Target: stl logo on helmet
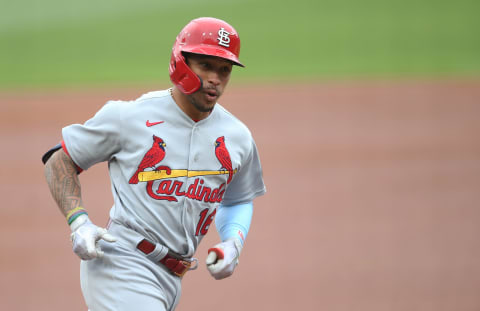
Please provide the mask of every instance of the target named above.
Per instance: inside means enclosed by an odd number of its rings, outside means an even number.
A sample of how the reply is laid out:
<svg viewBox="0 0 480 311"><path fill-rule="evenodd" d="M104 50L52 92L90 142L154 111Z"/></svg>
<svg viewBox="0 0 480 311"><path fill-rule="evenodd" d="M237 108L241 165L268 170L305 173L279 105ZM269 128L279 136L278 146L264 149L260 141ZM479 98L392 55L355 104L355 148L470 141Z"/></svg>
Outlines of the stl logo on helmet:
<svg viewBox="0 0 480 311"><path fill-rule="evenodd" d="M218 36L220 36L216 39L220 42L218 44L220 45L228 48L229 46L230 40L229 35L231 34L222 27L218 32Z"/></svg>

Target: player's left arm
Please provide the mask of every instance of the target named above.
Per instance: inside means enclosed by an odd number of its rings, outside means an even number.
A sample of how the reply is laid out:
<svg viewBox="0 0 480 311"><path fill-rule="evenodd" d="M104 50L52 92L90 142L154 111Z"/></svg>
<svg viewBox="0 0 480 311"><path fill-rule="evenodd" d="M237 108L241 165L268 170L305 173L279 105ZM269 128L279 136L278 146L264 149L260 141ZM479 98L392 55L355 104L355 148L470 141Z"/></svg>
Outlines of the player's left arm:
<svg viewBox="0 0 480 311"><path fill-rule="evenodd" d="M206 263L210 274L217 280L225 278L233 274L235 267L237 266L239 257L249 230L253 213L253 203L251 201L246 203L227 206L228 205L220 205L217 212L215 220L216 227L222 242L209 249Z"/></svg>
<svg viewBox="0 0 480 311"><path fill-rule="evenodd" d="M235 268L249 230L253 212L253 200L257 197L264 194L266 190L263 180L261 164L257 149L252 137L246 155L241 164L241 169L236 173L224 195L222 203L218 209L215 218L215 224L221 238L222 242L209 249L207 260L207 266L212 276L216 279L222 279L233 274Z"/></svg>

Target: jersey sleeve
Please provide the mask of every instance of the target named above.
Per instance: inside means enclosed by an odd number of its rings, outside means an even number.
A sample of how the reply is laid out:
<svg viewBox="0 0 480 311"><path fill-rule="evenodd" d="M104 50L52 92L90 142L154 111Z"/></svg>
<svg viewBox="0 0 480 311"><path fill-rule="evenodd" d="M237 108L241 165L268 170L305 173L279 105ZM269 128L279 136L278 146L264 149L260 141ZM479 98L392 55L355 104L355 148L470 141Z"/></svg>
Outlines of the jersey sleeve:
<svg viewBox="0 0 480 311"><path fill-rule="evenodd" d="M245 203L251 201L255 198L262 195L266 192L266 188L264 184L261 164L257 148L252 138L252 145L248 156L240 168L237 174L233 178L226 191L222 203L224 205L232 205Z"/></svg>
<svg viewBox="0 0 480 311"><path fill-rule="evenodd" d="M109 160L120 148L119 136L119 132L121 128L120 111L120 102L111 102L106 104L90 119L83 124L74 124L63 128L62 131L63 140L68 153L72 159L81 169L85 170L97 163Z"/></svg>

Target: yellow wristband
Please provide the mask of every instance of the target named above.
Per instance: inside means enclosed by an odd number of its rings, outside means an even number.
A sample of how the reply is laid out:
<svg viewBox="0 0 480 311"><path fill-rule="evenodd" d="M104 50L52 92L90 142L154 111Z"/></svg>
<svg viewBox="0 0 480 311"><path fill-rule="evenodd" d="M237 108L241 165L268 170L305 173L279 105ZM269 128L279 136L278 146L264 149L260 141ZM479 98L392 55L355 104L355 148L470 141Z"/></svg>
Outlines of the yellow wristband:
<svg viewBox="0 0 480 311"><path fill-rule="evenodd" d="M72 215L80 211L85 211L86 213L86 211L83 207L79 206L77 207L72 210L66 215L66 219L68 220Z"/></svg>

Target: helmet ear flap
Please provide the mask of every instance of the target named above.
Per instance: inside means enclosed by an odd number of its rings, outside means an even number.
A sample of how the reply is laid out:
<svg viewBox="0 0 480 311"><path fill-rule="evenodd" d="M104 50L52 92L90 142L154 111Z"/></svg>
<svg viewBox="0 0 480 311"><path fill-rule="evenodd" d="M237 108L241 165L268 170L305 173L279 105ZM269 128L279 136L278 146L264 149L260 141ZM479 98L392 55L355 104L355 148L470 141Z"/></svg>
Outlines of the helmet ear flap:
<svg viewBox="0 0 480 311"><path fill-rule="evenodd" d="M202 82L199 76L194 73L191 69L186 63L184 56L180 53L172 53L172 56L169 69L170 73L170 79L183 93L188 95L193 93L200 89Z"/></svg>

